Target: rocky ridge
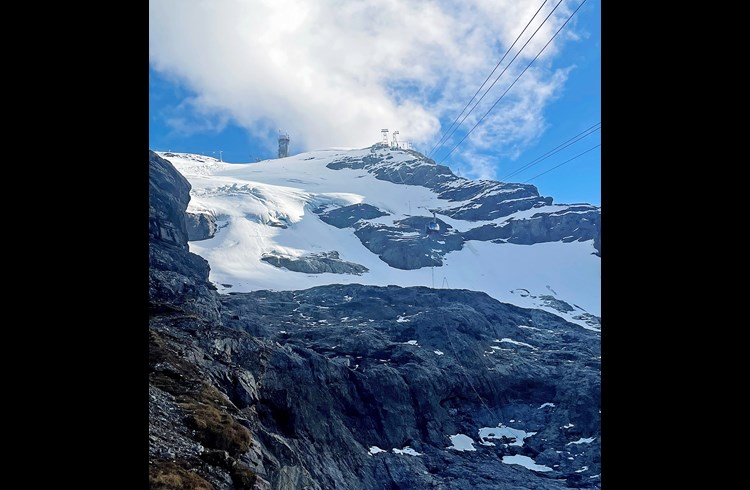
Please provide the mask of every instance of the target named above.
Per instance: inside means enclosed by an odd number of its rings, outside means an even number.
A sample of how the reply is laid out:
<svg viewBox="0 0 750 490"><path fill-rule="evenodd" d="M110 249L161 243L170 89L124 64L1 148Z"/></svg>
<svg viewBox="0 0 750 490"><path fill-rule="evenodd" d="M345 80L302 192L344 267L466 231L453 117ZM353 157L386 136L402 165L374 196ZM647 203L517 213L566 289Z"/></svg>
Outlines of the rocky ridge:
<svg viewBox="0 0 750 490"><path fill-rule="evenodd" d="M374 145L370 150L370 154L360 158L346 156L329 163L327 167L334 170L363 169L380 179L398 184L421 186L433 190L446 204L430 211L459 220L485 222L499 219L521 211L530 211L530 215L520 218L512 217L500 223L482 224L461 233L442 220L436 219L443 231L439 239L422 233L431 218L416 216L396 221L391 225L371 221L389 213L368 204L358 204L334 208L324 207L315 210L323 221L339 228L352 228L362 244L392 267L406 270L443 265L443 257L451 251L460 250L468 240L489 241L497 243L533 244L554 241L564 242L593 240L596 253L601 255L600 208L587 204L570 205L558 211L550 211L544 208L552 205L552 197L542 197L533 185L482 180L474 181L456 176L449 168L411 150L399 150L411 155L413 159L397 162L385 145Z"/></svg>

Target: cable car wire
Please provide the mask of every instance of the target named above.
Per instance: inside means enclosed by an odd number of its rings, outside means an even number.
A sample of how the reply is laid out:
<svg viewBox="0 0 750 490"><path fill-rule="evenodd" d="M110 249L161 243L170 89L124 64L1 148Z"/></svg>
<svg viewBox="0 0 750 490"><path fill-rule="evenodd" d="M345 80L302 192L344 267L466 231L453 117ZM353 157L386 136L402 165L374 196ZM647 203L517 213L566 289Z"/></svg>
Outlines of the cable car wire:
<svg viewBox="0 0 750 490"><path fill-rule="evenodd" d="M592 134L600 129L601 121L572 137L546 153L527 163L500 179L502 181L507 181L507 179L519 174L553 155Z"/></svg>
<svg viewBox="0 0 750 490"><path fill-rule="evenodd" d="M574 160L587 153L595 149L596 148L601 146L601 143L596 145L573 157L547 170L539 174L524 182L527 183L551 171L564 165L569 162Z"/></svg>
<svg viewBox="0 0 750 490"><path fill-rule="evenodd" d="M455 119L449 127L442 135L440 139L427 154L428 158L436 148L440 146L443 141L447 136L448 133L471 103L476 97L487 82L495 72L505 58L515 45L548 0L544 0L543 2L529 21L505 53L489 75L487 77L470 100Z"/></svg>
<svg viewBox="0 0 750 490"><path fill-rule="evenodd" d="M526 72L553 40L561 31L584 4L587 0L583 0L581 3L571 14L550 39L531 61L527 65L506 90L485 113L469 131L438 163L441 163L447 159L450 155L476 128L503 98L521 77Z"/></svg>

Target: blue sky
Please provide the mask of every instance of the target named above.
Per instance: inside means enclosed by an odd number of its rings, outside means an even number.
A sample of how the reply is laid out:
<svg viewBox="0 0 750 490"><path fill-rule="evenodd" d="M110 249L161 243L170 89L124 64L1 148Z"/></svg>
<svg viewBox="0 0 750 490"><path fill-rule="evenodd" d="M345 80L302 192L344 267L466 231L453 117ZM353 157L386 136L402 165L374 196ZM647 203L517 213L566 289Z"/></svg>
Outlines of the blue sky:
<svg viewBox="0 0 750 490"><path fill-rule="evenodd" d="M275 157L278 128L290 133L290 154L325 147L363 147L379 141L381 127L399 131L400 140L409 140L417 150L427 154L486 78L544 0L472 0L461 3L419 0L361 0L357 2L282 0L217 0L208 3L195 0L150 0L149 148L220 156L227 162L245 162ZM600 0L588 0L475 130L442 162L464 177L501 179L601 120L601 85ZM549 0L542 8L488 83L492 82L540 24L540 29L449 141L430 156L439 162L510 85L581 2L562 0ZM600 147L529 182L559 203L587 202L600 205ZM600 130L507 180L521 183L602 142Z"/></svg>

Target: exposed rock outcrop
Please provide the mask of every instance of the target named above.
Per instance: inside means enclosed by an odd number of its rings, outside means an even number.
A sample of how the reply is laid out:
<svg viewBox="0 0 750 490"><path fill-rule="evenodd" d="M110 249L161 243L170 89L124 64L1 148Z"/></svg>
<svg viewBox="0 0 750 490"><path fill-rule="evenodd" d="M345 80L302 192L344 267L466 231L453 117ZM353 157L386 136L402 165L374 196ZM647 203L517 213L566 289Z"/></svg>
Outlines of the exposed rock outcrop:
<svg viewBox="0 0 750 490"><path fill-rule="evenodd" d="M456 232L451 226L439 219L437 221L442 230L440 235L426 235L425 229L431 218L416 216L394 222L395 227L380 224L360 223L356 229L355 234L364 246L377 255L385 262L392 267L400 269L414 269L430 266L439 266L443 263L442 259L445 254L453 250L461 250L463 239L460 233Z"/></svg>
<svg viewBox="0 0 750 490"><path fill-rule="evenodd" d="M580 241L593 240L595 250L600 256L600 208L585 204L565 206L551 210L552 198L540 196L534 185L483 180L474 181L455 176L449 169L416 152L406 150L414 159L396 162L385 147L374 145L369 155L360 158L342 157L326 166L332 169L364 169L379 179L399 184L423 186L436 192L439 198L447 203L434 211L444 216L467 221L492 221L520 211L540 210L527 218L509 218L506 222L480 225L460 234L453 233L441 237L446 243L428 248L425 241L410 242L412 231L421 231L419 227L405 226L406 219L394 227L368 221L389 214L369 204L361 204L326 210L320 214L322 220L339 228L352 227L364 245L392 267L403 269L410 269L442 265L442 259L447 252L461 249L463 241L473 240L528 244L555 241ZM414 216L412 221L426 223L430 218ZM443 230L449 230L441 220Z"/></svg>
<svg viewBox="0 0 750 490"><path fill-rule="evenodd" d="M188 251L188 237L185 221L185 213L189 200L190 184L171 164L154 153L149 151L149 296L152 303L180 303L185 310L199 314L207 319L218 321L218 303L213 293L215 287L208 281L209 267L205 259Z"/></svg>
<svg viewBox="0 0 750 490"><path fill-rule="evenodd" d="M364 169L379 179L399 184L422 186L435 191L439 198L447 201L446 206L441 207L440 213L453 218L465 220L491 220L520 211L551 204L553 198L539 196L537 189L533 185L482 180L475 181L455 176L449 167L437 164L432 160L416 152L404 150L415 158L405 161L394 162L388 151L375 145L371 150L371 154L361 158L344 157L327 165L327 167L336 170L347 168L354 169ZM454 207L449 203L458 203Z"/></svg>
<svg viewBox="0 0 750 490"><path fill-rule="evenodd" d="M211 213L203 212L196 212L192 213L188 212L185 217L187 234L188 234L188 241L198 241L212 238L218 229L215 216Z"/></svg>
<svg viewBox="0 0 750 490"><path fill-rule="evenodd" d="M491 224L475 228L463 233L464 240L494 240L501 239L510 243L525 244L530 244L554 241L560 241L564 242L594 239L594 246L599 252L600 222L601 216L598 208L590 205L577 205L571 206L560 212L538 213L524 219L510 219L499 225Z"/></svg>
<svg viewBox="0 0 750 490"><path fill-rule="evenodd" d="M149 476L152 489L169 480L187 488L296 490L313 489L524 489L599 488L600 458L600 336L551 314L501 303L480 292L338 284L292 292L266 291L219 296L208 284L208 264L188 251L184 217L189 186L177 178L173 168L151 155L151 247L149 346ZM511 463L538 464L539 472ZM423 223L411 222L400 225L418 227ZM462 434L474 442L466 445Z"/></svg>
<svg viewBox="0 0 750 490"><path fill-rule="evenodd" d="M352 262L344 261L336 250L331 252L310 253L297 257L285 255L277 252L272 252L264 255L261 260L265 261L279 268L285 268L292 271L313 274L327 273L342 274L351 274L360 275L368 271L367 267Z"/></svg>
<svg viewBox="0 0 750 490"><path fill-rule="evenodd" d="M527 310L498 302L482 293L414 288L344 285L319 287L303 291L232 294L222 299L223 324L269 342L265 348L239 341L239 333L220 342L224 362L257 372L255 384L238 382L236 375L211 367L212 377L240 410L258 414L257 434L260 451L275 454L271 467L279 464L279 473L269 472L275 488L381 488L392 483L415 489L442 488L564 488L583 466L586 482L575 484L580 488L597 485L590 477L599 474L599 335L537 310ZM550 472L541 473L502 462L503 456L523 455L541 465L549 463ZM524 439L480 438L480 428L495 428L498 434L513 433L497 424L530 435ZM474 440L475 452L451 451L450 435L464 434ZM394 453L407 447L420 455ZM203 341L204 350L218 345L215 337L212 344ZM383 449L384 453L371 454L371 447ZM264 360L247 362L255 355Z"/></svg>
<svg viewBox="0 0 750 490"><path fill-rule="evenodd" d="M329 224L338 228L343 228L350 227L359 221L371 219L387 215L388 213L382 211L376 207L368 204L356 204L333 209L328 211L321 210L319 213L321 220Z"/></svg>

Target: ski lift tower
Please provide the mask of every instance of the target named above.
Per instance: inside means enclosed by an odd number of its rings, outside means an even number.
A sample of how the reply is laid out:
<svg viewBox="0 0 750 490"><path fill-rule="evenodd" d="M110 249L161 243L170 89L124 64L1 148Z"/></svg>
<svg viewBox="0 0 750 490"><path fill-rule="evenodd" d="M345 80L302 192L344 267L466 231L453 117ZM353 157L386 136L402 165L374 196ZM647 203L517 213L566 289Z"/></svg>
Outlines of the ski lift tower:
<svg viewBox="0 0 750 490"><path fill-rule="evenodd" d="M381 129L381 131L383 138L382 143L386 145L387 147L388 143L388 134L389 130L387 129Z"/></svg>
<svg viewBox="0 0 750 490"><path fill-rule="evenodd" d="M284 133L279 129L278 144L278 158L283 158L288 157L288 147L290 139L288 133Z"/></svg>

